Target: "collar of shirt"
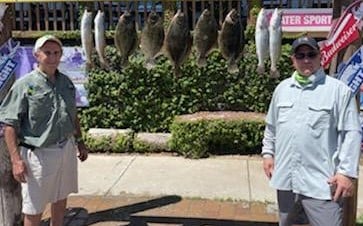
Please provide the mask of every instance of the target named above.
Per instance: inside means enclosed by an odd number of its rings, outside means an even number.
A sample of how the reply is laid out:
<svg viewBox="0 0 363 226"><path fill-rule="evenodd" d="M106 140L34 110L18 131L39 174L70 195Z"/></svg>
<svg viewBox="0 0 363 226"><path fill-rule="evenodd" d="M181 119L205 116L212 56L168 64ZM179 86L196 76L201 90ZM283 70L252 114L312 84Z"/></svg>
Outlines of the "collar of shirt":
<svg viewBox="0 0 363 226"><path fill-rule="evenodd" d="M308 78L310 82L308 84L304 85L300 84L295 78L295 71L291 77L291 86L304 87L309 87L316 86L326 75L323 69L324 68L320 68L313 74L308 77Z"/></svg>
<svg viewBox="0 0 363 226"><path fill-rule="evenodd" d="M39 74L48 80L48 75L42 71L41 71L38 67L34 69L39 73L37 74ZM57 69L55 73L56 76L56 78L59 73L59 70Z"/></svg>
<svg viewBox="0 0 363 226"><path fill-rule="evenodd" d="M294 71L293 76L295 80L299 82L299 84L300 84L304 86L312 82L313 81L310 81L309 77L301 75L296 71Z"/></svg>

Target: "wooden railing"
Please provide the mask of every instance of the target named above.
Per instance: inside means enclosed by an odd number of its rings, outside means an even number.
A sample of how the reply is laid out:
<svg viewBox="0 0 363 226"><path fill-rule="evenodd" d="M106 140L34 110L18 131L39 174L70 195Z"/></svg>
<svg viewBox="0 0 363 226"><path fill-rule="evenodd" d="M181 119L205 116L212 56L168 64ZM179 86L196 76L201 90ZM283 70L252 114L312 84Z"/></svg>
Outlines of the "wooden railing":
<svg viewBox="0 0 363 226"><path fill-rule="evenodd" d="M83 2L73 1L64 2L54 2L16 3L12 4L13 22L13 31L68 31L79 30L80 26L80 20L83 9ZM112 30L116 25L119 17L124 11L128 10L136 14L137 29L142 29L143 22L149 12L153 9L161 14L165 13L162 1L142 0L144 1L132 0L128 1L96 1L89 3L94 11L100 9L105 12L105 21L106 29ZM247 18L248 12L247 0L221 0L217 1L205 0L181 0L175 2L175 8L180 8L188 14L191 29L193 29L202 9L209 7L214 14L219 24L222 24L225 16L231 8L236 8L240 13L242 18ZM277 7L282 8L317 8L327 8L332 7L332 0L265 0L262 5L266 8L273 8Z"/></svg>

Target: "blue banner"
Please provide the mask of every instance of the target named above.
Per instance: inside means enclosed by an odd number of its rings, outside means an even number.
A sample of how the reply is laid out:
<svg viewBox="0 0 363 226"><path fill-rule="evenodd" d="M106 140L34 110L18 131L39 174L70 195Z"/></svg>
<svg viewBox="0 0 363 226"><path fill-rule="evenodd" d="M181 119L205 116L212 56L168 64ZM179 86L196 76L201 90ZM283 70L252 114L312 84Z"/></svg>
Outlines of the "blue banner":
<svg viewBox="0 0 363 226"><path fill-rule="evenodd" d="M7 81L13 74L17 65L17 63L13 60L10 58L8 58L4 60L5 62L0 65L0 90L2 90Z"/></svg>
<svg viewBox="0 0 363 226"><path fill-rule="evenodd" d="M354 94L357 94L360 89L360 87L363 82L363 47L362 45L351 57L341 68L338 72L337 78L347 84L351 89Z"/></svg>

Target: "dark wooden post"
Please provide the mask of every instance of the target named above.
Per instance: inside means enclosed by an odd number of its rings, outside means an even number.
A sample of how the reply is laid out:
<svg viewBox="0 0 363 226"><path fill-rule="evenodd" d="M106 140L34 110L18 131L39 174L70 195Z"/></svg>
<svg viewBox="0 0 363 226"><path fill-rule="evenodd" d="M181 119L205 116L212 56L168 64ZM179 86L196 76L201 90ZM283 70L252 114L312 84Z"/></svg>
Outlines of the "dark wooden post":
<svg viewBox="0 0 363 226"><path fill-rule="evenodd" d="M164 11L164 19L163 17L164 23L164 27L166 28L168 27L170 22L174 15L176 10L176 2L174 1L167 0L163 0L162 3L162 4Z"/></svg>
<svg viewBox="0 0 363 226"><path fill-rule="evenodd" d="M347 199L344 206L343 213L344 214L343 219L343 226L356 226L357 203L358 181L354 180L355 187L353 196ZM334 58L332 62L329 70L331 75L336 73L339 63L347 61L354 52L361 47L362 43L362 33L360 38L354 42L346 48L339 52ZM353 0L333 0L333 19L339 18L343 9L353 2ZM356 102L359 103L359 101ZM358 108L359 110L359 105Z"/></svg>
<svg viewBox="0 0 363 226"><path fill-rule="evenodd" d="M19 183L14 180L12 173L12 167L9 154L3 136L0 136L0 221L2 226L18 226L22 225L21 206L21 187ZM4 27L0 34L0 46L4 43L11 37L12 25L12 18L11 9L13 5L9 4L2 21L4 25ZM14 78L7 82L9 83L3 86L9 88L14 80Z"/></svg>

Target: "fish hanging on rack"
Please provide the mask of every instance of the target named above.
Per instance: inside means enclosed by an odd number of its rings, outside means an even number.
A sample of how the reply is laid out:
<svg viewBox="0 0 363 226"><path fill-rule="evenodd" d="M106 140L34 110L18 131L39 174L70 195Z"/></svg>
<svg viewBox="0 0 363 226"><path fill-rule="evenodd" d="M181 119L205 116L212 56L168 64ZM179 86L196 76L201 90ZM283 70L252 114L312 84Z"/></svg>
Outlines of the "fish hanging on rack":
<svg viewBox="0 0 363 226"><path fill-rule="evenodd" d="M237 63L240 59L242 55L242 51L244 46L244 38L242 26L240 18L240 14L238 13L236 9L232 9L226 16L221 29L218 39L218 44L220 51L222 55L227 61L228 68L228 72L233 74L239 72L238 64Z"/></svg>
<svg viewBox="0 0 363 226"><path fill-rule="evenodd" d="M258 61L257 69L257 73L261 75L265 72L265 65L264 61L268 58L269 54L269 19L268 21L266 10L262 7L258 14L256 22L255 38L256 50L257 57Z"/></svg>
<svg viewBox="0 0 363 226"><path fill-rule="evenodd" d="M85 10L81 19L81 37L82 47L84 54L86 58L86 71L88 71L93 67L92 54L94 47L93 39L92 26L92 18L93 20L92 11Z"/></svg>
<svg viewBox="0 0 363 226"><path fill-rule="evenodd" d="M163 19L153 10L148 16L144 27L141 33L140 49L143 53L145 57L145 67L149 70L156 66L155 58L158 56L161 51L163 44L165 35L163 23Z"/></svg>
<svg viewBox="0 0 363 226"><path fill-rule="evenodd" d="M95 42L95 48L99 58L101 68L106 69L110 68L109 67L109 65L107 61L106 62L105 53L106 42L105 33L104 16L104 12L103 12L100 10L98 10L94 20L94 24Z"/></svg>
<svg viewBox="0 0 363 226"><path fill-rule="evenodd" d="M171 62L174 68L174 73L176 77L180 77L180 67L188 57L191 51L192 42L192 38L188 24L187 16L179 9L172 19L167 30L164 44L165 48L165 53L168 58Z"/></svg>
<svg viewBox="0 0 363 226"><path fill-rule="evenodd" d="M280 72L277 68L277 64L281 56L282 40L282 27L281 23L282 19L282 11L277 8L274 11L270 20L269 29L269 48L271 65L270 70L270 77L273 78L277 78L280 76Z"/></svg>
<svg viewBox="0 0 363 226"><path fill-rule="evenodd" d="M211 49L217 44L218 32L218 26L216 21L210 10L206 9L202 12L202 13L197 22L194 31L194 42L195 48L197 52L197 64L200 68L201 67L205 66L207 63L207 56Z"/></svg>
<svg viewBox="0 0 363 226"><path fill-rule="evenodd" d="M124 67L128 65L129 61L129 56L133 54L136 49L138 45L138 39L135 24L135 18L127 11L120 16L120 17L116 26L114 38L115 45L121 56L121 66Z"/></svg>

